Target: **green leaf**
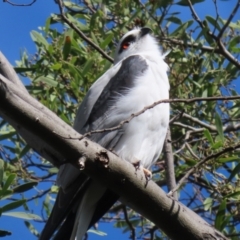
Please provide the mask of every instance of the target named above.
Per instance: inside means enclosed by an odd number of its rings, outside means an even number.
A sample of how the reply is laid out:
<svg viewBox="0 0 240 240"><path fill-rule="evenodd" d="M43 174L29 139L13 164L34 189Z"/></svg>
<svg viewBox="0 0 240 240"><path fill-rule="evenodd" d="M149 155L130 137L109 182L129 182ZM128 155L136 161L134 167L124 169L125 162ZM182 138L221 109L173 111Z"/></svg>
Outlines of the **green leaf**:
<svg viewBox="0 0 240 240"><path fill-rule="evenodd" d="M176 24L181 25L182 23L182 21L178 18L174 16L170 16L172 17L166 18L166 20Z"/></svg>
<svg viewBox="0 0 240 240"><path fill-rule="evenodd" d="M4 171L4 162L1 158L0 161L0 186L2 183Z"/></svg>
<svg viewBox="0 0 240 240"><path fill-rule="evenodd" d="M206 137L212 147L214 144L214 142L210 132L208 129L205 129L204 132L204 136Z"/></svg>
<svg viewBox="0 0 240 240"><path fill-rule="evenodd" d="M66 36L64 45L63 50L63 56L64 60L68 60L67 59L71 50L71 38L68 36Z"/></svg>
<svg viewBox="0 0 240 240"><path fill-rule="evenodd" d="M24 222L26 226L33 235L38 237L41 235L39 233L35 228L30 222L24 221Z"/></svg>
<svg viewBox="0 0 240 240"><path fill-rule="evenodd" d="M236 174L239 174L240 170L240 163L236 165L236 166L232 171L228 179L230 181L233 179Z"/></svg>
<svg viewBox="0 0 240 240"><path fill-rule="evenodd" d="M223 199L223 200L220 205L216 216L215 223L215 228L221 231L222 230L221 226L222 228L222 222L223 222L225 217L226 203L226 199Z"/></svg>
<svg viewBox="0 0 240 240"><path fill-rule="evenodd" d="M224 142L224 139L223 128L221 119L218 113L216 111L215 116L215 124L219 135L222 142Z"/></svg>
<svg viewBox="0 0 240 240"><path fill-rule="evenodd" d="M4 230L0 230L0 237L3 237L11 235L12 233L8 231Z"/></svg>
<svg viewBox="0 0 240 240"><path fill-rule="evenodd" d="M4 185L3 186L3 191L4 191L8 190L9 186L13 183L16 177L16 174L10 174L7 179Z"/></svg>
<svg viewBox="0 0 240 240"><path fill-rule="evenodd" d="M87 62L85 64L82 70L82 74L83 76L88 73L94 62L93 59L89 58Z"/></svg>
<svg viewBox="0 0 240 240"><path fill-rule="evenodd" d="M48 34L51 21L51 17L47 18L45 25L45 30L44 28L45 34Z"/></svg>
<svg viewBox="0 0 240 240"><path fill-rule="evenodd" d="M51 193L58 193L59 189L59 187L54 185L51 187Z"/></svg>
<svg viewBox="0 0 240 240"><path fill-rule="evenodd" d="M29 145L26 145L22 150L20 154L19 153L19 158L21 158L26 155L27 152L31 149Z"/></svg>
<svg viewBox="0 0 240 240"><path fill-rule="evenodd" d="M240 43L240 36L235 36L230 40L229 44L229 48L231 51L231 47L232 48L238 44Z"/></svg>
<svg viewBox="0 0 240 240"><path fill-rule="evenodd" d="M188 20L190 21L186 22L178 27L171 35L174 36L180 36L184 33L185 33L187 28L191 26L194 22L193 20Z"/></svg>
<svg viewBox="0 0 240 240"><path fill-rule="evenodd" d="M33 30L30 34L32 39L36 44L45 46L46 50L47 49L49 44L48 43L44 37L38 32Z"/></svg>
<svg viewBox="0 0 240 240"><path fill-rule="evenodd" d="M210 16L206 16L207 21L211 24L213 24L211 25L215 28L216 27L220 32L221 28L219 24L216 20L215 18L214 20L214 18Z"/></svg>
<svg viewBox="0 0 240 240"><path fill-rule="evenodd" d="M53 77L53 76L48 75L50 76L41 76L35 79L34 82L41 82L45 83L50 86L55 87L57 87L59 85L58 81L56 81ZM60 86L60 87L64 87L61 83Z"/></svg>
<svg viewBox="0 0 240 240"><path fill-rule="evenodd" d="M103 49L107 47L112 40L114 35L112 34L114 33L109 33L111 34L108 34L106 38L100 43L100 47Z"/></svg>
<svg viewBox="0 0 240 240"><path fill-rule="evenodd" d="M42 221L42 218L39 216L35 214L32 214L24 212L5 212L1 215L8 216L24 219L27 220L31 220Z"/></svg>
<svg viewBox="0 0 240 240"><path fill-rule="evenodd" d="M52 167L54 168L51 168L47 171L50 173L54 174L58 173L59 169L56 167Z"/></svg>
<svg viewBox="0 0 240 240"><path fill-rule="evenodd" d="M11 132L7 131L1 131L0 134L1 132L0 137L0 141L11 138L12 136L16 134L16 131L14 130L9 131Z"/></svg>
<svg viewBox="0 0 240 240"><path fill-rule="evenodd" d="M27 182L29 183L25 183L12 189L14 193L21 193L27 191L31 189L35 186L38 185L38 182Z"/></svg>
<svg viewBox="0 0 240 240"><path fill-rule="evenodd" d="M210 147L213 147L211 148L215 150L221 148L223 146L223 142L221 141L217 141Z"/></svg>
<svg viewBox="0 0 240 240"><path fill-rule="evenodd" d="M21 199L23 200L18 200L5 205L2 207L1 206L1 211L4 212L12 210L21 206L26 202L26 199Z"/></svg>
<svg viewBox="0 0 240 240"><path fill-rule="evenodd" d="M89 30L88 27L88 25L84 24L80 21L77 21L74 17L69 14L67 14L67 18L78 27L80 28L80 30L84 31Z"/></svg>
<svg viewBox="0 0 240 240"><path fill-rule="evenodd" d="M204 210L206 211L210 210L213 205L213 199L211 198L207 198L205 199L203 205L204 203Z"/></svg>
<svg viewBox="0 0 240 240"><path fill-rule="evenodd" d="M107 236L107 233L97 230L94 229L90 229L86 232L90 233L89 232L96 234L100 236Z"/></svg>
<svg viewBox="0 0 240 240"><path fill-rule="evenodd" d="M11 190L0 190L0 199L4 199L12 195L13 193L13 191Z"/></svg>
<svg viewBox="0 0 240 240"><path fill-rule="evenodd" d="M232 162L239 161L240 160L237 156L233 156L233 157L219 158L218 157L217 162L221 163Z"/></svg>
<svg viewBox="0 0 240 240"><path fill-rule="evenodd" d="M54 64L50 67L54 70L58 70L62 68L62 64L60 63L55 63L57 64Z"/></svg>
<svg viewBox="0 0 240 240"><path fill-rule="evenodd" d="M240 191L239 191L232 193L225 196L224 198L228 199L232 198L235 199L239 199L240 195Z"/></svg>

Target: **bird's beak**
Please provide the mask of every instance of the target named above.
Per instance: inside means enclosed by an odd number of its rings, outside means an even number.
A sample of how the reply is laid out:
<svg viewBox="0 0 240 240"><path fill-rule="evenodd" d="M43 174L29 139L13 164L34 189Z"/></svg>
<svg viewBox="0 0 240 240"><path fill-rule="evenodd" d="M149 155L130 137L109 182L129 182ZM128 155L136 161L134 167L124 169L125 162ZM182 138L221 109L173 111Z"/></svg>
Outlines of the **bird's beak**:
<svg viewBox="0 0 240 240"><path fill-rule="evenodd" d="M141 27L140 34L140 38L146 35L147 34L152 32L152 30L151 29L147 27L143 27L142 29Z"/></svg>

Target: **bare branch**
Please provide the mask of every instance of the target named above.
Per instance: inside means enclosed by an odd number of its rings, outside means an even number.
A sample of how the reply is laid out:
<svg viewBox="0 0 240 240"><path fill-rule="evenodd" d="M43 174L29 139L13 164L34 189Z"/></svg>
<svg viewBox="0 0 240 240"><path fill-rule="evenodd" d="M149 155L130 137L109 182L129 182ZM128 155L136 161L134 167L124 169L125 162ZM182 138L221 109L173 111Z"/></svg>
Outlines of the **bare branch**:
<svg viewBox="0 0 240 240"><path fill-rule="evenodd" d="M217 1L216 0L212 0L214 4L216 13L216 17L215 21L217 22L219 18L219 14L218 10ZM214 34L217 28L216 27L215 25L214 27L213 34Z"/></svg>
<svg viewBox="0 0 240 240"><path fill-rule="evenodd" d="M135 240L136 236L135 237L136 233L135 235L135 229L133 225L130 221L128 217L127 209L126 206L123 206L122 210L123 208L123 211L125 220L128 226L131 231L131 234L130 239Z"/></svg>
<svg viewBox="0 0 240 240"><path fill-rule="evenodd" d="M198 162L194 167L190 168L184 176L178 183L175 189L174 189L168 193L168 196L170 196L182 186L182 185L191 174L202 165L208 161L212 159L214 159L220 156L225 153L235 150L238 148L240 148L240 144L236 144L235 146L228 147L216 153L210 155Z"/></svg>
<svg viewBox="0 0 240 240"><path fill-rule="evenodd" d="M191 0L187 0L189 4L190 9L193 17L198 23L203 30L205 28L202 22L195 11L191 2Z"/></svg>
<svg viewBox="0 0 240 240"><path fill-rule="evenodd" d="M224 26L222 28L217 37L219 41L222 36L224 32L229 25L231 21L236 14L238 10L238 9L240 6L240 0L238 0L236 5L233 10Z"/></svg>
<svg viewBox="0 0 240 240"><path fill-rule="evenodd" d="M24 7L33 5L37 0L33 0L31 3L27 4L18 4L11 2L8 0L4 0L2 1L8 3L13 6Z"/></svg>
<svg viewBox="0 0 240 240"><path fill-rule="evenodd" d="M238 68L240 69L240 63L225 47L220 39L211 32L209 31L207 31L207 33L210 37L214 38L213 39L217 44L219 49L219 53L222 55ZM191 2L191 0L188 0L189 6L192 13L193 17L198 23L203 30L205 27L203 23L200 19L195 11ZM223 32L225 30L224 28ZM239 0L238 3L239 5ZM238 9L237 5L236 6Z"/></svg>
<svg viewBox="0 0 240 240"><path fill-rule="evenodd" d="M141 111L131 114L131 116L127 119L120 122L117 126L109 128L94 130L86 133L78 140L82 140L83 138L91 136L93 134L106 132L118 130L122 128L124 124L126 124L130 122L133 118L137 117L142 114L148 110L149 110L160 104L165 103L190 103L202 101L207 101L226 100L235 100L240 99L240 96L238 95L234 96L230 96L212 97L207 97L205 98L201 97L186 99L168 99L160 100L148 106L144 107ZM186 125L186 127L188 127L192 130L196 132L200 132L204 130L203 129L199 129ZM75 139L75 138L70 136L69 134L66 136L59 135L57 132L56 134L63 138L71 139ZM182 123L178 123L174 122L173 124L178 125L182 125Z"/></svg>
<svg viewBox="0 0 240 240"><path fill-rule="evenodd" d="M228 51L220 39L218 42L218 44L220 51L221 54L239 69L240 69L240 62Z"/></svg>
<svg viewBox="0 0 240 240"><path fill-rule="evenodd" d="M185 42L181 40L172 38L160 37L159 36L159 40L162 41L174 44L175 45L179 45L185 47L193 48L198 49L205 52L216 53L221 53L221 50L218 48L214 48L209 46L205 46L197 43Z"/></svg>
<svg viewBox="0 0 240 240"><path fill-rule="evenodd" d="M176 183L174 167L174 159L172 150L171 137L171 132L169 128L168 129L167 134L165 140L163 150L165 160L166 172L166 181L168 188L168 192L176 187ZM176 200L178 199L177 193L175 191L174 195L173 195Z"/></svg>
<svg viewBox="0 0 240 240"><path fill-rule="evenodd" d="M62 0L58 0L56 1L58 4L61 16L65 23L66 23L73 29L77 32L77 34L91 46L96 50L105 58L111 62L113 63L113 58L112 58L107 54L97 45L88 38L78 27L67 18L64 12L64 9Z"/></svg>
<svg viewBox="0 0 240 240"><path fill-rule="evenodd" d="M194 158L196 158L199 162L200 159L193 151L188 143L187 142L185 143L188 150Z"/></svg>

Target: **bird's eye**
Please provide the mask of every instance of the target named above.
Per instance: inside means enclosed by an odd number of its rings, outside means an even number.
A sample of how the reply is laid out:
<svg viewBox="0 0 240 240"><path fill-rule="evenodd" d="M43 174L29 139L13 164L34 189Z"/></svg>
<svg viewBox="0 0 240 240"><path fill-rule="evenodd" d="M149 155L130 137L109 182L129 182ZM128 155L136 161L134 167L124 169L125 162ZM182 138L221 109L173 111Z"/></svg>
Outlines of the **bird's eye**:
<svg viewBox="0 0 240 240"><path fill-rule="evenodd" d="M124 42L122 46L122 49L126 49L130 46L131 42Z"/></svg>
<svg viewBox="0 0 240 240"><path fill-rule="evenodd" d="M121 47L120 51L122 51L128 49L129 46L136 41L136 37L132 35L131 35L126 38L124 40L121 45Z"/></svg>

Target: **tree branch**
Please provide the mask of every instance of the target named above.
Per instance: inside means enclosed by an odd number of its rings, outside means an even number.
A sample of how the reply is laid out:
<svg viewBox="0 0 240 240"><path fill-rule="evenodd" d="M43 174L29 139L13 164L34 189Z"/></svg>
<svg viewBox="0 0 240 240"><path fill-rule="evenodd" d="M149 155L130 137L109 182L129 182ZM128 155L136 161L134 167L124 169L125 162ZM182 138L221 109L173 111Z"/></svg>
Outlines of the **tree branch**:
<svg viewBox="0 0 240 240"><path fill-rule="evenodd" d="M237 11L240 6L240 0L238 0L236 5L233 10L224 26L222 28L217 37L218 39L219 40L220 40L224 32L229 25L231 21L235 15Z"/></svg>
<svg viewBox="0 0 240 240"><path fill-rule="evenodd" d="M207 30L207 34L215 41L219 48L219 53L222 55L238 68L240 69L240 62L227 50L219 37L215 36L212 32L208 31ZM202 29L205 29L205 27L203 23L200 19L195 11L191 2L191 0L187 0L189 4L190 9L192 13L193 18L196 20ZM236 5L236 6L237 8L240 7ZM238 3L239 5L239 0Z"/></svg>
<svg viewBox="0 0 240 240"><path fill-rule="evenodd" d="M8 0L4 0L2 1L8 3L13 6L24 7L33 5L37 0L33 0L31 3L27 4L18 4L11 2Z"/></svg>
<svg viewBox="0 0 240 240"><path fill-rule="evenodd" d="M19 78L18 76L11 65L2 53L0 50L0 74L1 74L5 77L11 81L22 90L28 94L28 92L22 82Z"/></svg>
<svg viewBox="0 0 240 240"><path fill-rule="evenodd" d="M47 156L49 161L58 166L63 162L68 162L79 169L83 166L79 161L84 155L84 172L121 196L122 201L147 218L154 223L166 233L171 239L179 239L179 235L184 239L203 239L207 237L210 239L228 239L192 211L180 203L170 198L151 180L145 188L145 177L141 171L135 172L135 168L129 163L122 160L114 154L95 143L87 139L80 141L58 137L60 136L54 133L57 132L63 136L74 136L79 139L82 136L75 131L44 106L25 93L11 82L2 76L0 76L0 114L4 119L12 124L23 137L26 132L31 135L32 139L26 139L31 146L37 149L42 156Z"/></svg>
<svg viewBox="0 0 240 240"><path fill-rule="evenodd" d="M190 168L181 180L180 180L175 188L176 189L174 189L168 193L168 196L170 196L182 186L182 185L191 174L202 165L208 161L212 159L214 159L220 156L225 153L235 150L238 148L240 148L240 144L236 144L235 146L228 147L216 153L210 155L198 162L194 167Z"/></svg>
<svg viewBox="0 0 240 240"><path fill-rule="evenodd" d="M176 183L174 167L174 158L172 150L171 137L171 132L169 128L168 129L167 134L165 140L163 148L164 158L165 158L166 174L166 182L168 187L168 191L170 191L176 187ZM175 191L175 194L172 196L177 200L178 198L177 194Z"/></svg>
<svg viewBox="0 0 240 240"><path fill-rule="evenodd" d="M160 104L165 103L192 103L202 101L207 101L226 100L235 100L240 99L240 95L235 95L237 96L231 96L211 97L205 97L207 98L199 97L187 99L166 99L157 101L152 104L145 107L141 110L138 112L131 114L131 116L127 119L122 121L116 126L109 128L95 130L88 132L81 136L80 140L87 137L91 136L93 134L106 132L118 130L122 128L124 124L126 124L130 122L133 118L138 117L138 116ZM60 137L68 139L77 139L70 135L65 136L58 133L57 133ZM202 129L197 129L190 126L185 125L185 127L187 127L196 132L196 131L200 132L204 130ZM173 125L179 125L183 126L183 124L181 123L174 122Z"/></svg>
<svg viewBox="0 0 240 240"><path fill-rule="evenodd" d="M61 16L65 23L67 23L71 28L75 30L77 34L91 46L96 50L105 58L108 60L113 63L113 58L112 58L107 54L97 45L88 38L78 27L67 18L64 12L63 7L64 9L62 0L56 0L57 4L58 4Z"/></svg>

